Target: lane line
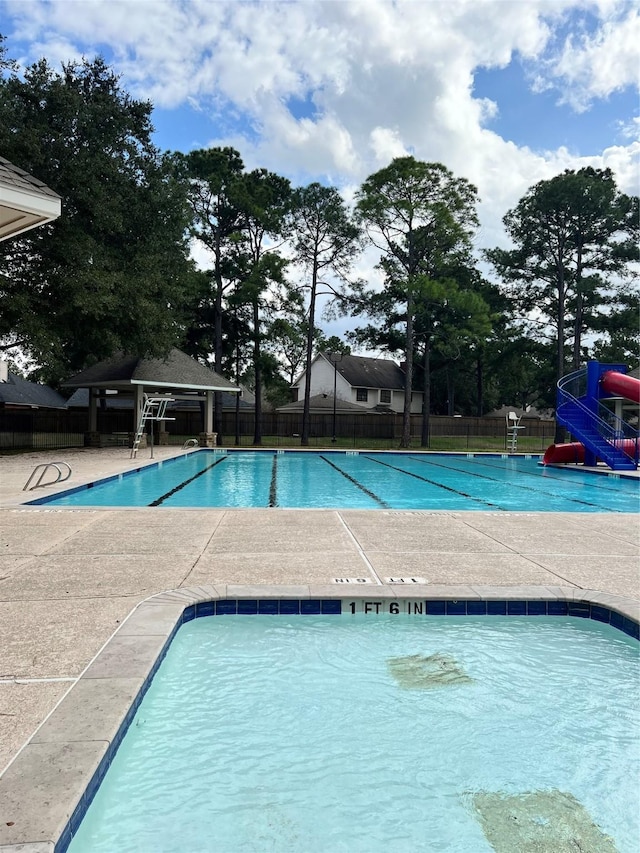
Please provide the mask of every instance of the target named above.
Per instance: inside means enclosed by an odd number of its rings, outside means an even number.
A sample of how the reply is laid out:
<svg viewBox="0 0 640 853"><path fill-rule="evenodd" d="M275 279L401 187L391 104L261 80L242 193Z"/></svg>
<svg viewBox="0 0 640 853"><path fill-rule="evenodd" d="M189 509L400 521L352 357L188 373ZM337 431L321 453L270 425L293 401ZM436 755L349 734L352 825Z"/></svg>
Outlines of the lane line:
<svg viewBox="0 0 640 853"><path fill-rule="evenodd" d="M153 507L161 505L163 502L176 493L181 490L220 463L227 460L229 458L225 455L220 458L193 476L189 478L159 498L148 504L149 507Z"/></svg>
<svg viewBox="0 0 640 853"><path fill-rule="evenodd" d="M377 503L383 508L390 509L390 507L386 502L364 486L350 475L341 469L328 459L322 455L319 457L328 464L335 470Z"/></svg>
<svg viewBox="0 0 640 853"><path fill-rule="evenodd" d="M569 502L596 508L609 512L620 512L620 510L604 507L600 504L576 498L569 498L561 494L542 488L538 488L492 477L487 474L471 471L437 462L416 457L412 457L417 462L461 474L474 477L512 489L517 489L534 493L538 495L552 495ZM480 466L497 470L507 470L497 466L481 462ZM536 477L540 476L529 472L519 471L517 474ZM550 477L552 479L567 483L556 477Z"/></svg>
<svg viewBox="0 0 640 853"><path fill-rule="evenodd" d="M490 501L471 495L444 484L394 466L380 460L370 457L372 456L364 455L370 461L383 466L400 473L414 478L450 492L464 498L498 510L504 511L503 507Z"/></svg>

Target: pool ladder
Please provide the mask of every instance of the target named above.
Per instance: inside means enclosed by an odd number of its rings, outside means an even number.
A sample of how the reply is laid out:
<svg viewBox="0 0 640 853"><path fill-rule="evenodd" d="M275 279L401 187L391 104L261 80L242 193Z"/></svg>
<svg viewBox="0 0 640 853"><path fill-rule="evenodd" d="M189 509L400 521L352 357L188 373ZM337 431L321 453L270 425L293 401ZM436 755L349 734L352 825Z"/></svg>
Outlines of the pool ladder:
<svg viewBox="0 0 640 853"><path fill-rule="evenodd" d="M62 462L42 463L35 467L22 491L53 485L68 480L72 473L72 470L68 463ZM49 469L54 469L57 473L54 479L43 482L45 475ZM30 484L39 471L40 475L34 485L29 489ZM66 468L66 473L62 471L59 466Z"/></svg>

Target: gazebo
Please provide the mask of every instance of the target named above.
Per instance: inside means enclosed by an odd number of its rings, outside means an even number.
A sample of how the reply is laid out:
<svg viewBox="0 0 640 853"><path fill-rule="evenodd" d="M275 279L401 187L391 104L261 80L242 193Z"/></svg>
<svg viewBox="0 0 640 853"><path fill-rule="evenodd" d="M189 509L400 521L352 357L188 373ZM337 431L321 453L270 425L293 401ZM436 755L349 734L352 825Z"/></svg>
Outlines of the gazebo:
<svg viewBox="0 0 640 853"><path fill-rule="evenodd" d="M57 218L61 213L61 200L59 196L40 181L14 165L4 158L0 156L0 241L19 234Z"/></svg>
<svg viewBox="0 0 640 853"><path fill-rule="evenodd" d="M109 392L133 398L132 435L136 432L141 421L145 399L151 398L178 400L197 400L204 403L204 430L199 437L200 446L215 447L216 435L213 431L213 402L215 392L240 393L241 389L210 369L174 347L165 358L147 358L123 354L97 364L67 379L61 386L71 389L89 388L88 430L85 443L91 446L99 446L101 441L97 428L97 401ZM159 439L163 439L161 422Z"/></svg>

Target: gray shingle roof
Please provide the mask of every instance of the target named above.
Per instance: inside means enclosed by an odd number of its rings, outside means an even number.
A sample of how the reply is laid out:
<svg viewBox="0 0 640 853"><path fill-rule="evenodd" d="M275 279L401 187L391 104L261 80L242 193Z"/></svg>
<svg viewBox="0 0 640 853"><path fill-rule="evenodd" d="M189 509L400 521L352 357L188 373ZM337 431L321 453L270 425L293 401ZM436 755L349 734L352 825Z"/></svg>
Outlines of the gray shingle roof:
<svg viewBox="0 0 640 853"><path fill-rule="evenodd" d="M344 355L341 360L337 362L337 372L353 387L399 390L404 389L405 375L400 366L391 360L351 355ZM326 358L333 365L328 353L321 353Z"/></svg>
<svg viewBox="0 0 640 853"><path fill-rule="evenodd" d="M137 356L121 355L99 363L71 377L63 383L63 387L74 388L86 387L119 388L145 384L148 390L154 387L167 391L172 388L223 391L239 391L237 387L221 376L177 349L173 348L165 359L157 358L142 358Z"/></svg>
<svg viewBox="0 0 640 853"><path fill-rule="evenodd" d="M39 180L0 156L0 183L14 187L23 190L53 197L54 198L60 198L60 196Z"/></svg>
<svg viewBox="0 0 640 853"><path fill-rule="evenodd" d="M7 382L0 382L0 402L6 404L47 408L66 408L67 404L65 398L56 391L47 386L25 380L9 372Z"/></svg>

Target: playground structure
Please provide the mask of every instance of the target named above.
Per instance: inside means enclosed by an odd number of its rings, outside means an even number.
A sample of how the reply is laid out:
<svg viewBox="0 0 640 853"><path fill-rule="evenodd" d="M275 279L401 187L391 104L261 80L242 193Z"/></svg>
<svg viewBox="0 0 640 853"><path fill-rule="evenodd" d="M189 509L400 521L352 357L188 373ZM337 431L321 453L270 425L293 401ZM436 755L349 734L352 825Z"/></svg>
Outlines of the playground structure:
<svg viewBox="0 0 640 853"><path fill-rule="evenodd" d="M586 368L567 375L558 382L556 421L565 427L577 441L565 444L550 445L545 454L543 464L574 462L594 467L600 460L615 471L634 471L638 468L640 444L637 426L637 418L640 411L640 380L627 375L627 366L619 364L602 364L596 361L589 361ZM629 402L638 404L635 427L622 418L623 409Z"/></svg>

